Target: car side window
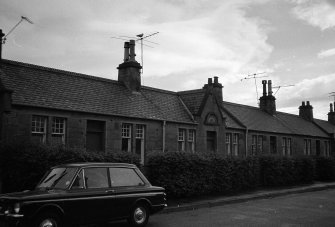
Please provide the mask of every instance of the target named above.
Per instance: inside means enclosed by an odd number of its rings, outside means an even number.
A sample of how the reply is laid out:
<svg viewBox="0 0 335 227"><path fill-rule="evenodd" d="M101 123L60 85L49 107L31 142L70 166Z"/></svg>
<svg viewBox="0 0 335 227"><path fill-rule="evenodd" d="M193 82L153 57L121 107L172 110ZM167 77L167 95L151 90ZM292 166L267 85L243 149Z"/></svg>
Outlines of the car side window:
<svg viewBox="0 0 335 227"><path fill-rule="evenodd" d="M78 174L74 181L72 185L72 189L83 189L84 187L84 179L83 170L81 170Z"/></svg>
<svg viewBox="0 0 335 227"><path fill-rule="evenodd" d="M143 181L138 175L133 168L120 168L114 167L116 168L109 168L109 170L111 181L112 187L131 186L141 186L145 185Z"/></svg>
<svg viewBox="0 0 335 227"><path fill-rule="evenodd" d="M91 188L105 188L109 187L108 181L107 168L88 168L84 170L84 176L86 188L90 189Z"/></svg>

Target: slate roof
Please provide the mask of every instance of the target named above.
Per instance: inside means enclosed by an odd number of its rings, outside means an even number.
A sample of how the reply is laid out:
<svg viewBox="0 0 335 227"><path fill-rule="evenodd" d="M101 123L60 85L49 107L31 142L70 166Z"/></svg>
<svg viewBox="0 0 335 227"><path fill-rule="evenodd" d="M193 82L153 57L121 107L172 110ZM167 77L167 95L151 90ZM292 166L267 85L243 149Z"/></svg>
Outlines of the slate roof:
<svg viewBox="0 0 335 227"><path fill-rule="evenodd" d="M189 110L193 115L197 115L203 100L205 96L205 93L203 89L196 89L198 90L193 90L178 92L182 100L185 104Z"/></svg>
<svg viewBox="0 0 335 227"><path fill-rule="evenodd" d="M335 134L335 125L334 125L327 121L316 119L315 118L314 122L328 133L331 134Z"/></svg>
<svg viewBox="0 0 335 227"><path fill-rule="evenodd" d="M250 130L265 132L279 133L284 134L291 134L311 136L320 137L328 137L328 135L312 122L307 121L303 119L296 115L279 112L277 111L276 115L273 116L263 111L256 107L249 106L233 103L223 102L223 107L230 113L240 122L246 127Z"/></svg>
<svg viewBox="0 0 335 227"><path fill-rule="evenodd" d="M76 73L50 68L3 59L1 64L0 73L0 80L7 89L13 90L12 99L14 105L22 105L63 110L120 116L158 120L162 120L186 123L194 123L186 108L181 101L177 93L148 87L142 86L141 91L137 93L132 93L124 86L117 81Z"/></svg>

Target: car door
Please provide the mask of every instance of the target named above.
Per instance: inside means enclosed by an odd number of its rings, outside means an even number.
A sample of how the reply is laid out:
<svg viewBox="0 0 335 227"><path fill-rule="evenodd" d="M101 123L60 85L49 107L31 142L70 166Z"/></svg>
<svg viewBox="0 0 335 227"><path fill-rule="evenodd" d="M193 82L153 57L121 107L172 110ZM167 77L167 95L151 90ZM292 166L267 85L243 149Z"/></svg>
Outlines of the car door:
<svg viewBox="0 0 335 227"><path fill-rule="evenodd" d="M94 223L106 221L111 212L110 207L108 207L112 198L110 191L108 175L108 169L105 167L89 167L83 169L78 175L74 181L71 188L71 192L73 196L70 207L70 212L74 216L71 218L77 222L75 223Z"/></svg>
<svg viewBox="0 0 335 227"><path fill-rule="evenodd" d="M135 201L142 196L141 194L144 189L145 183L136 172L133 168L119 167L113 167L109 168L109 172L111 185L115 196L114 201L114 208L116 208L113 214L113 218L120 218L128 216L131 208Z"/></svg>

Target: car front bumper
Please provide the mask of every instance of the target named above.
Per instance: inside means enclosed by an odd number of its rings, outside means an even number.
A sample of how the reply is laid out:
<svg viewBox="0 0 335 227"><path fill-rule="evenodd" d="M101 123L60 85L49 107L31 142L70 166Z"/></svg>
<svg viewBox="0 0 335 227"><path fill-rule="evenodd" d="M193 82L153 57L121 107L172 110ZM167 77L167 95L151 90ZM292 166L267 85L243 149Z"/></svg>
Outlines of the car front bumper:
<svg viewBox="0 0 335 227"><path fill-rule="evenodd" d="M24 215L16 214L0 214L0 226L3 227L21 227L25 226L24 221Z"/></svg>

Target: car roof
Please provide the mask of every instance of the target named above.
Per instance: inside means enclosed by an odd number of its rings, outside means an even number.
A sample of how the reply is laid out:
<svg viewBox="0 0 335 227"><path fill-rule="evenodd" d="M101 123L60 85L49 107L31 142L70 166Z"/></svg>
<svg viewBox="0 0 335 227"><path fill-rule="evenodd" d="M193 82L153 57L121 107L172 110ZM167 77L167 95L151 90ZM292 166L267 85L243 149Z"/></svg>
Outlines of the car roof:
<svg viewBox="0 0 335 227"><path fill-rule="evenodd" d="M101 162L82 162L78 163L73 163L61 164L53 167L53 168L66 167L80 167L78 168L85 167L122 167L135 168L136 166L137 165L126 163L119 163Z"/></svg>

